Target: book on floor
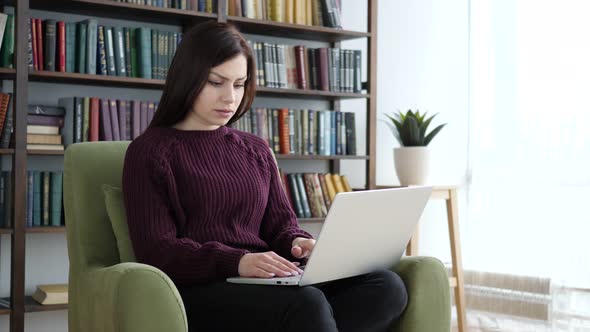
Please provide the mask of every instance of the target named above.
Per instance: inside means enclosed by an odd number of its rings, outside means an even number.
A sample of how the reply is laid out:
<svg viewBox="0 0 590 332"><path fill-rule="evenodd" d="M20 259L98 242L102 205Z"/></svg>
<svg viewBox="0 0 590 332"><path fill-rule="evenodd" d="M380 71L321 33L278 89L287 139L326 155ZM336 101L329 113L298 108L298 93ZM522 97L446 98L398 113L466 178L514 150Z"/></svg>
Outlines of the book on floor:
<svg viewBox="0 0 590 332"><path fill-rule="evenodd" d="M32 298L39 303L43 305L68 304L68 284L46 284L44 285L38 285L36 291L33 293Z"/></svg>

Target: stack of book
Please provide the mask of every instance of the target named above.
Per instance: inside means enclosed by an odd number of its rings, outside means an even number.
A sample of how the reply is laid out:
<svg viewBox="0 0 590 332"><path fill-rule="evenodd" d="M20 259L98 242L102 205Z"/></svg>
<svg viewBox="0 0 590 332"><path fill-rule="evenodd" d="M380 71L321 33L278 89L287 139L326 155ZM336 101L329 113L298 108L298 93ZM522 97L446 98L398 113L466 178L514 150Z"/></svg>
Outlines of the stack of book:
<svg viewBox="0 0 590 332"><path fill-rule="evenodd" d="M185 10L190 10L204 12L208 13L212 13L216 12L217 6L217 0L113 0L117 2L122 2L136 4L152 6L163 8L169 8Z"/></svg>
<svg viewBox="0 0 590 332"><path fill-rule="evenodd" d="M13 113L12 98L12 94L0 92L0 148L6 149L11 147L13 138Z"/></svg>
<svg viewBox="0 0 590 332"><path fill-rule="evenodd" d="M352 93L360 93L362 89L361 80L362 52L358 50L335 48L309 48L303 45L287 45L264 42L248 41L253 51L257 66L257 85L275 88L302 89Z"/></svg>
<svg viewBox="0 0 590 332"><path fill-rule="evenodd" d="M346 176L337 174L306 173L306 174L299 173L285 174L280 170L283 187L298 218L323 218L327 216L327 213L336 195L341 192L350 192L352 190Z"/></svg>
<svg viewBox="0 0 590 332"><path fill-rule="evenodd" d="M65 108L65 121L63 133L64 143L67 146L74 143L98 141L111 141L130 140L134 139L146 130L153 117L158 106L157 102L135 100L109 99L103 99L95 97L65 97L58 100L59 106Z"/></svg>
<svg viewBox="0 0 590 332"><path fill-rule="evenodd" d="M52 226L64 226L63 201L63 172L55 171L27 171L27 199L26 222L27 227Z"/></svg>
<svg viewBox="0 0 590 332"><path fill-rule="evenodd" d="M164 79L182 37L182 33L154 30L144 27L139 28L117 27L99 25L97 19L89 19L79 22L67 22L48 19L31 18L29 22L28 49L28 65L31 70L39 70L102 75Z"/></svg>
<svg viewBox="0 0 590 332"><path fill-rule="evenodd" d="M341 19L341 4L340 0L228 0L227 7L227 14L231 16L245 17L255 19L270 20L283 23L287 23L330 27L335 28L342 28Z"/></svg>
<svg viewBox="0 0 590 332"><path fill-rule="evenodd" d="M237 129L254 134L266 140L276 154L322 155L326 156L337 155L356 155L356 134L355 113L349 112L319 111L310 110L278 109L256 108L249 111L231 126Z"/></svg>
<svg viewBox="0 0 590 332"><path fill-rule="evenodd" d="M27 118L27 150L44 150L63 151L64 147L61 133L61 129L64 127L64 120L65 110L60 107L55 107L39 105L28 105Z"/></svg>

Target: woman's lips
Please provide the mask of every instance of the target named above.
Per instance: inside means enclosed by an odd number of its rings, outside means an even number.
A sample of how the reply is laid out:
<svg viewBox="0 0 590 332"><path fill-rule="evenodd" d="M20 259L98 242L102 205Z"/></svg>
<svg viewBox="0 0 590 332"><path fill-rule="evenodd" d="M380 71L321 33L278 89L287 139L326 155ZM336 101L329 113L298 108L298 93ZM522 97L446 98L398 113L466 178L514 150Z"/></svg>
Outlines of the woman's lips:
<svg viewBox="0 0 590 332"><path fill-rule="evenodd" d="M230 117L232 116L234 112L232 110L222 109L216 109L215 111L220 115L224 117Z"/></svg>

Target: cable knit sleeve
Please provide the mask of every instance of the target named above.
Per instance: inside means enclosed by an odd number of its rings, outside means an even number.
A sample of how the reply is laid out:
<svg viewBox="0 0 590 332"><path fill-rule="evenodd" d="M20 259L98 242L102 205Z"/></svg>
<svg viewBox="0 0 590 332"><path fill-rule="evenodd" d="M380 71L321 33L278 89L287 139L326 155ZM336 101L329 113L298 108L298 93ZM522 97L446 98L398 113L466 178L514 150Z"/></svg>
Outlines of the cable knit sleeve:
<svg viewBox="0 0 590 332"><path fill-rule="evenodd" d="M127 219L131 241L138 261L157 267L167 274L174 282L181 285L193 282L203 282L238 275L238 265L241 257L249 251L235 248L214 241L199 244L192 239L178 236L177 228L182 217L175 204L176 186L166 154L166 150L160 147L155 148L157 142L141 140L132 142L126 154L123 173L123 189Z"/></svg>
<svg viewBox="0 0 590 332"><path fill-rule="evenodd" d="M261 237L270 245L271 249L281 256L293 261L297 260L291 254L292 241L298 237L313 238L311 234L299 228L296 215L292 209L280 180L279 173L272 151L268 150L265 155L270 172L270 183L267 206L263 218L261 228Z"/></svg>

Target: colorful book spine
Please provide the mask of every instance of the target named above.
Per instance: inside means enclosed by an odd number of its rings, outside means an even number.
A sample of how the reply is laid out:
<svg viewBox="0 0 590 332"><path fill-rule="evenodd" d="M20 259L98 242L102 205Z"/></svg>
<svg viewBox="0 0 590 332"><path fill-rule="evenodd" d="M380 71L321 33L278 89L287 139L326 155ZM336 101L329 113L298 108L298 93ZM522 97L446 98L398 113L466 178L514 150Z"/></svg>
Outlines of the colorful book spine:
<svg viewBox="0 0 590 332"><path fill-rule="evenodd" d="M50 201L50 226L60 226L61 224L62 209L63 177L63 173L59 172L50 172L50 188L51 192Z"/></svg>

